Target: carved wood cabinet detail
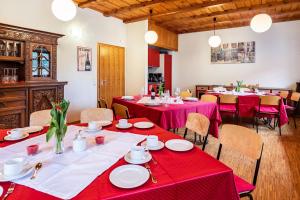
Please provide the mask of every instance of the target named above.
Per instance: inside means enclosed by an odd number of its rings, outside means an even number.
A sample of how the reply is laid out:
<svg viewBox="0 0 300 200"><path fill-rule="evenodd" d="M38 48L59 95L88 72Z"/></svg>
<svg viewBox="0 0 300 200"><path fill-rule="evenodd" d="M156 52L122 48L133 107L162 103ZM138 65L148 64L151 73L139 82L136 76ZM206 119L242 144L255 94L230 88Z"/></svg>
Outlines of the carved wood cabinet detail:
<svg viewBox="0 0 300 200"><path fill-rule="evenodd" d="M54 33L19 27L0 23L0 128L8 128L23 127L29 125L29 118L31 113L37 111L51 108L51 102L61 101L64 97L64 87L68 82L57 82L57 40L64 35ZM17 73L18 81L10 83L4 82L6 73L4 72L6 68L16 69Z"/></svg>

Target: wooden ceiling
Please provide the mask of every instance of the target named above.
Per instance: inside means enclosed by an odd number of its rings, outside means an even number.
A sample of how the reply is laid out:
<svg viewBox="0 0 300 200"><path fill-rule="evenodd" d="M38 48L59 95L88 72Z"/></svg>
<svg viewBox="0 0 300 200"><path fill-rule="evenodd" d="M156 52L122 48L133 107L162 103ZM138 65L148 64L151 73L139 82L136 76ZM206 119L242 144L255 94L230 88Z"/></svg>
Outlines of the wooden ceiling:
<svg viewBox="0 0 300 200"><path fill-rule="evenodd" d="M118 18L127 23L139 21L149 18L150 9L154 10L150 20L157 22L155 23L176 33L186 33L213 30L213 18L217 17L216 29L222 29L245 26L249 26L251 18L258 13L265 12L271 16L274 22L279 22L296 20L300 20L300 0L73 0L82 8L89 8L101 12L105 16L109 17L110 16Z"/></svg>

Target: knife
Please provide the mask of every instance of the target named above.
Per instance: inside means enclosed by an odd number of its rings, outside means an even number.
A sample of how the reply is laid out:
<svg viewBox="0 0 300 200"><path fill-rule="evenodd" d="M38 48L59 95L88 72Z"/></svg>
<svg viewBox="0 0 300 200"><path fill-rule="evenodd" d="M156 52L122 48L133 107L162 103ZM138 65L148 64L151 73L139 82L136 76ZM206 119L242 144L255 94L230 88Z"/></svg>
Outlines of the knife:
<svg viewBox="0 0 300 200"><path fill-rule="evenodd" d="M4 200L12 193L13 193L13 192L15 188L15 183L11 183L11 184L7 191L5 195L5 196L1 199Z"/></svg>
<svg viewBox="0 0 300 200"><path fill-rule="evenodd" d="M145 167L148 171L151 177L151 179L153 183L157 183L157 179L153 176L152 172L148 163L145 163L144 167L145 165Z"/></svg>

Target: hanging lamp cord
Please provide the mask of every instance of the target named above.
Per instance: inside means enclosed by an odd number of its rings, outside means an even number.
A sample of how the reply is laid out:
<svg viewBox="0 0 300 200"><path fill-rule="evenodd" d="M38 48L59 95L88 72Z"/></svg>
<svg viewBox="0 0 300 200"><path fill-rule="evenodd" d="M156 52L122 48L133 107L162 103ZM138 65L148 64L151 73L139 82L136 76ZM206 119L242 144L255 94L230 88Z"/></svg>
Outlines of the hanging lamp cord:
<svg viewBox="0 0 300 200"><path fill-rule="evenodd" d="M214 19L214 36L215 34L215 29L216 17L214 17L213 21Z"/></svg>

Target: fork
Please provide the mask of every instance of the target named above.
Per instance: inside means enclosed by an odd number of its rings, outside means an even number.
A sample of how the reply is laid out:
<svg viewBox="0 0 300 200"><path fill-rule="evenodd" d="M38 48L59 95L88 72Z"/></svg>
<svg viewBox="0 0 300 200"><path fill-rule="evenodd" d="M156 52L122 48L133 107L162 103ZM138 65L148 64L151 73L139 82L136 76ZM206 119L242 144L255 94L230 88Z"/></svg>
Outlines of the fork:
<svg viewBox="0 0 300 200"><path fill-rule="evenodd" d="M157 183L157 179L153 176L152 172L148 163L145 163L144 165L145 167L148 171L151 177L151 179L153 183Z"/></svg>
<svg viewBox="0 0 300 200"><path fill-rule="evenodd" d="M14 191L15 187L15 183L11 183L11 184L7 191L5 195L2 199L3 200L4 200Z"/></svg>

